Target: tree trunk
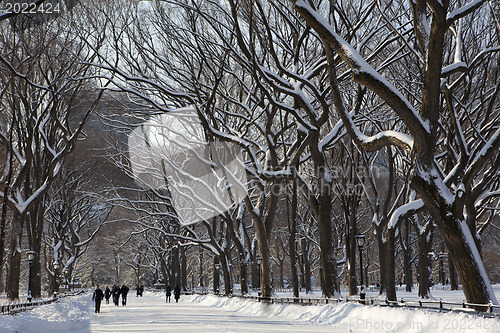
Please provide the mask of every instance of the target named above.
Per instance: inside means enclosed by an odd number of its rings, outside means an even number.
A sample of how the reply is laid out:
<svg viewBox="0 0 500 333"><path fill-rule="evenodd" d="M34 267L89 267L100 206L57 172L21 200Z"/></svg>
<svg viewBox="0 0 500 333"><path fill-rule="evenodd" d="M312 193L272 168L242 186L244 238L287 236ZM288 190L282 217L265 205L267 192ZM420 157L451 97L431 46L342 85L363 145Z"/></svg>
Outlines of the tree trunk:
<svg viewBox="0 0 500 333"><path fill-rule="evenodd" d="M404 280L405 285L405 289L407 292L411 292L412 291L413 283L413 277L411 263L408 263L407 267L405 267L405 282Z"/></svg>
<svg viewBox="0 0 500 333"><path fill-rule="evenodd" d="M225 295L229 295L232 294L233 290L232 284L231 273L230 267L228 265L228 261L226 257L225 256L222 260L223 275L224 281L224 289Z"/></svg>
<svg viewBox="0 0 500 333"><path fill-rule="evenodd" d="M291 211L291 215L289 223L290 229L290 235L288 239L291 272L293 295L294 299L299 297L299 283L297 271L296 252L296 240L297 206L298 206L297 199L297 182L293 180L292 190ZM298 166L296 168L297 172L298 172Z"/></svg>
<svg viewBox="0 0 500 333"><path fill-rule="evenodd" d="M19 292L21 253L19 251L21 247L23 231L23 223L24 217L19 215L17 212L14 212L12 222L12 235L10 243L9 264L8 274L7 279L7 298L11 299L11 300L19 298Z"/></svg>
<svg viewBox="0 0 500 333"><path fill-rule="evenodd" d="M32 267L31 293L33 298L41 298L41 264L40 260L41 246L43 234L43 219L45 210L42 203L33 206L37 208L32 210L32 215L30 215L30 220L31 226L30 230L32 235L30 241L30 248L35 252Z"/></svg>
<svg viewBox="0 0 500 333"><path fill-rule="evenodd" d="M231 238L232 238L237 250L238 254L239 265L240 277L241 290L242 294L248 293L248 278L246 256L246 251L244 245L241 240L237 237L234 226L233 221L228 213L225 219L227 225L227 229ZM240 223L244 223L241 220Z"/></svg>
<svg viewBox="0 0 500 333"><path fill-rule="evenodd" d="M317 188L318 194L315 199L311 193L308 194L315 205L314 213L318 224L318 230L320 241L320 254L321 270L323 285L323 293L327 298L339 296L340 288L337 275L336 243L333 238L334 229L332 227L331 217L332 205L332 180L329 168L326 162L324 153L318 149L318 143L310 145L312 159L316 170L316 174L318 181L318 186ZM314 131L309 134L311 137L311 142L319 143L319 131Z"/></svg>
<svg viewBox="0 0 500 333"><path fill-rule="evenodd" d="M269 242L270 232L271 226L266 226L261 216L260 216L254 211L250 209L250 214L254 223L256 232L257 240L257 244L258 252L260 256L262 261L259 270L259 276L261 292L261 297L271 297L272 293L271 279L270 272L270 257ZM245 199L246 207L254 207L247 195ZM269 211L269 214L274 214L274 211Z"/></svg>
<svg viewBox="0 0 500 333"><path fill-rule="evenodd" d="M160 265L161 275L162 273L163 280L162 282L166 284L170 284L168 271L166 263L164 258L163 255L159 254L158 257ZM157 282L158 279L159 281L159 275L156 280L153 282Z"/></svg>
<svg viewBox="0 0 500 333"><path fill-rule="evenodd" d="M489 280L485 272L484 267L476 247L474 241L469 242L465 239L471 239L469 228L465 227L463 232L458 224L461 222L451 223L449 222L444 225L444 229L441 233L447 245L449 255L452 259L457 271L458 276L460 279L466 299L469 303L480 304L486 304L494 300L488 288L491 287ZM487 308L478 307L477 310L484 310ZM469 235L464 235L465 232L469 232Z"/></svg>
<svg viewBox="0 0 500 333"><path fill-rule="evenodd" d="M417 161L417 174L413 177L412 185L421 196L426 206L429 210L445 242L449 255L452 259L460 279L467 302L477 304L487 304L491 301L496 304L497 301L489 280L485 272L484 266L475 242L475 231L472 235L470 229L463 217L463 208L458 199L454 200L453 206L443 197L442 190L433 181L428 179L428 175L435 171L431 162ZM478 311L483 309L479 306Z"/></svg>
<svg viewBox="0 0 500 333"><path fill-rule="evenodd" d="M179 244L175 244L177 245L173 247L172 252L171 261L172 273L173 281L173 285L181 287L180 280L181 282L181 276L180 253L180 249L179 251L180 246Z"/></svg>
<svg viewBox="0 0 500 333"><path fill-rule="evenodd" d="M448 256L449 273L450 279L450 287L452 291L458 290L458 278L457 273L454 266L453 261L449 255Z"/></svg>
<svg viewBox="0 0 500 333"><path fill-rule="evenodd" d="M135 277L136 283L135 283L138 289L140 286L140 263L134 270L136 276Z"/></svg>
<svg viewBox="0 0 500 333"><path fill-rule="evenodd" d="M262 261L260 267L260 282L261 296L266 298L270 298L272 296L272 292L270 272L270 253L267 238L265 238L258 242L259 251L260 257L261 255Z"/></svg>
<svg viewBox="0 0 500 333"><path fill-rule="evenodd" d="M383 295L386 291L386 281L385 274L387 265L386 260L387 253L386 248L386 244L383 238L382 228L381 225L376 226L376 236L378 248L379 256L379 282L380 284L379 295Z"/></svg>
<svg viewBox="0 0 500 333"><path fill-rule="evenodd" d="M395 232L395 228L387 228L386 255L386 272L385 276L386 280L386 293L388 301L396 301L397 299L396 291L395 274Z"/></svg>
<svg viewBox="0 0 500 333"><path fill-rule="evenodd" d="M203 289L204 287L204 279L203 274L204 276L203 263L203 250L201 247L199 250L199 275L200 273L199 279L200 279L199 283L201 288Z"/></svg>
<svg viewBox="0 0 500 333"><path fill-rule="evenodd" d="M332 204L331 203L331 195L324 192L331 190L324 188L328 186L322 185L321 191L323 192L318 199L318 230L320 241L320 249L322 273L323 282L324 286L323 293L327 298L334 297L340 292L340 289L337 277L337 264L336 253L332 233L331 220L330 222Z"/></svg>
<svg viewBox="0 0 500 333"><path fill-rule="evenodd" d="M92 265L91 272L91 286L92 288L96 285L95 280L95 269ZM53 293L57 292L57 288L56 277L55 275L52 276L53 282L52 293ZM119 283L118 281L117 284Z"/></svg>
<svg viewBox="0 0 500 333"><path fill-rule="evenodd" d="M180 264L181 272L181 286L182 290L186 291L187 289L187 264L185 247L179 245L180 249Z"/></svg>
<svg viewBox="0 0 500 333"><path fill-rule="evenodd" d="M282 259L278 260L278 262L279 268L278 266L279 273L279 283L281 289L285 288L284 281L284 261L285 260Z"/></svg>
<svg viewBox="0 0 500 333"><path fill-rule="evenodd" d="M404 259L404 281L406 288L406 292L411 292L412 288L412 278L411 257L412 253L411 249L409 233L410 229L410 220L408 219L406 220L405 229L405 234L404 236L405 240L405 244L403 253Z"/></svg>
<svg viewBox="0 0 500 333"><path fill-rule="evenodd" d="M243 295L248 293L248 271L247 266L248 266L244 256L240 254L240 267L239 265L240 271L240 276L241 292Z"/></svg>
<svg viewBox="0 0 500 333"><path fill-rule="evenodd" d="M430 279L431 265L431 260L429 256L429 252L431 251L432 241L432 222L429 222L422 234L419 232L417 241L418 253L418 275L419 289L418 296L421 298L429 298Z"/></svg>
<svg viewBox="0 0 500 333"><path fill-rule="evenodd" d="M31 270L32 270L31 293L33 298L40 298L41 296L42 279L41 278L41 263L40 261L41 257L40 253L41 249L41 244L37 242L33 244L33 251L35 252Z"/></svg>
<svg viewBox="0 0 500 333"><path fill-rule="evenodd" d="M115 249L115 260L116 280L115 279L117 285L118 284L120 283L120 254L117 249L116 251ZM92 285L93 288L94 284L94 282Z"/></svg>
<svg viewBox="0 0 500 333"><path fill-rule="evenodd" d="M355 236L357 234L357 230L355 220L349 213L349 206L344 206L344 211L346 227L346 236L345 234L347 269L347 274L349 294L351 296L357 294L356 265L356 254L357 250Z"/></svg>
<svg viewBox="0 0 500 333"><path fill-rule="evenodd" d="M6 238L5 237L5 233L7 218L7 210L8 190L9 188L7 184L4 188L4 196L2 202L2 206L0 218L0 293L4 291L5 284L3 283L4 279L3 270L4 256L5 242ZM8 185L10 182L11 172L9 168L9 174L7 182Z"/></svg>
<svg viewBox="0 0 500 333"><path fill-rule="evenodd" d="M5 235L7 219L8 201L10 185L12 179L13 171L13 162L14 154L12 153L12 137L14 132L12 129L9 134L9 149L11 152L8 154L9 158L9 162L5 161L8 166L8 170L7 176L5 180L5 185L3 191L3 195L1 212L0 219L0 293L7 289L4 288L3 277L4 258L5 254L4 250L5 248ZM15 115L13 120L14 122Z"/></svg>
<svg viewBox="0 0 500 333"><path fill-rule="evenodd" d="M363 269L364 277L365 285L368 286L371 284L371 280L370 282L368 271L369 272L370 261L369 252L367 251L366 265L365 263Z"/></svg>
<svg viewBox="0 0 500 333"><path fill-rule="evenodd" d="M302 254L303 275L304 279L304 287L306 291L306 293L308 293L312 290L311 277L311 267L309 251L310 247L308 244L308 242L304 236L301 240Z"/></svg>
<svg viewBox="0 0 500 333"><path fill-rule="evenodd" d="M439 257L439 279L442 286L444 287L446 283L445 271L444 268L444 260L443 255L445 250L444 248L444 244L441 244L441 247Z"/></svg>
<svg viewBox="0 0 500 333"><path fill-rule="evenodd" d="M304 266L305 260L305 253L303 249L302 251L302 255L298 257L297 256L298 262L298 266L300 270L300 273L298 273L299 281L299 289L305 288L306 283L305 280L305 264ZM303 246L303 244L305 243L301 242ZM321 287L323 290L323 285Z"/></svg>
<svg viewBox="0 0 500 333"><path fill-rule="evenodd" d="M252 288L255 289L259 287L260 283L259 270L258 265L256 259L258 255L256 246L255 248L254 246L253 257L253 258L251 266L252 272L251 270L252 278Z"/></svg>
<svg viewBox="0 0 500 333"><path fill-rule="evenodd" d="M215 256L214 255L213 266L213 292L214 294L218 294L219 292L220 286L219 269L215 266L220 265L219 257Z"/></svg>

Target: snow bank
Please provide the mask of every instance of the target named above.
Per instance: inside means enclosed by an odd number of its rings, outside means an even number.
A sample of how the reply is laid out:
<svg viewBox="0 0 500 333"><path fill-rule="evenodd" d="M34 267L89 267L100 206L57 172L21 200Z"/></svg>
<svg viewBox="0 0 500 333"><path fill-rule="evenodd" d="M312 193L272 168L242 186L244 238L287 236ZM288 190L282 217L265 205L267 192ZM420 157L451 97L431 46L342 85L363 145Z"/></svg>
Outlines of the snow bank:
<svg viewBox="0 0 500 333"><path fill-rule="evenodd" d="M36 307L29 311L19 313L15 315L4 315L0 316L0 333L8 333L12 332L27 333L45 333L72 332L77 333L90 332L90 311L91 301L88 294L66 298L51 304Z"/></svg>
<svg viewBox="0 0 500 333"><path fill-rule="evenodd" d="M352 303L343 303L320 306L304 306L292 304L264 304L235 297L230 298L207 295L196 295L182 296L179 303L165 304L163 292L146 292L143 298L132 297L127 307L105 305L101 314L95 316L90 294L64 298L57 303L41 306L16 315L0 315L0 333L53 333L72 332L76 333L99 332L171 332L202 331L219 332L223 331L240 332L255 332L257 327L259 333L280 331L286 326L288 332L293 332L294 328L314 332L405 332L486 333L499 332L500 319L481 318L462 313L440 313L428 310L417 310L368 306ZM208 329L200 331L200 327ZM192 318L193 313L199 314Z"/></svg>
<svg viewBox="0 0 500 333"><path fill-rule="evenodd" d="M450 313L441 313L428 310L418 310L365 306L353 303L344 303L321 306L305 306L290 304L265 304L238 298L227 298L208 295L202 296L194 295L185 297L184 301L212 307L218 307L227 311L242 312L246 314L271 318L277 317L287 320L298 320L315 325L330 325L334 329L340 329L344 331L365 332L450 332L456 333L461 332L498 332L500 325L500 320L496 319L474 317L466 314Z"/></svg>

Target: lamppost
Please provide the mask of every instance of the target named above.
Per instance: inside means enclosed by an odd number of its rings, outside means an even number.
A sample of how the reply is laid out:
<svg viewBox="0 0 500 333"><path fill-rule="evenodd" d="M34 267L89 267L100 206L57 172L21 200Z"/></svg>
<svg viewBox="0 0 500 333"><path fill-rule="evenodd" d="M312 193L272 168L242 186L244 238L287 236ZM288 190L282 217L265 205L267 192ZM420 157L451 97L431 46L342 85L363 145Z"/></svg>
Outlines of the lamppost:
<svg viewBox="0 0 500 333"><path fill-rule="evenodd" d="M258 256L257 255L256 260L258 267L258 283L259 289L260 291L261 277L262 272L261 271L262 257ZM259 297L261 295L262 289L259 293Z"/></svg>
<svg viewBox="0 0 500 333"><path fill-rule="evenodd" d="M31 302L32 300L31 288L32 280L32 266L34 258L35 252L31 250L27 252L27 254L29 265L28 285L28 294L27 298L28 302Z"/></svg>
<svg viewBox="0 0 500 333"><path fill-rule="evenodd" d="M359 250L360 264L360 291L360 299L363 300L365 299L364 287L363 274L363 268L362 253L362 249L364 245L365 241L365 235L360 234L355 236L356 242ZM364 301L361 302L364 304Z"/></svg>
<svg viewBox="0 0 500 333"><path fill-rule="evenodd" d="M63 272L65 280L66 286L66 291L69 291L68 273L69 272L67 267L65 267Z"/></svg>
<svg viewBox="0 0 500 333"><path fill-rule="evenodd" d="M59 272L59 263L60 262L56 261L53 263L54 271L54 282L55 286L54 291L54 297L57 297L57 295L59 288L58 282Z"/></svg>

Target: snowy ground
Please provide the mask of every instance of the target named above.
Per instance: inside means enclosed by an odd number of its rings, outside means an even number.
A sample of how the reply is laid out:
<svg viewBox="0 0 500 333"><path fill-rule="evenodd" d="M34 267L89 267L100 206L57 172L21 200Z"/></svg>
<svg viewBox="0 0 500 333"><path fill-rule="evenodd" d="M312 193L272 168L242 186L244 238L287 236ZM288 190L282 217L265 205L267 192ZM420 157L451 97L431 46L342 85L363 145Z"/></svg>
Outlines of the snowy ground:
<svg viewBox="0 0 500 333"><path fill-rule="evenodd" d="M430 311L372 307L351 303L345 303L322 306L305 306L285 304L263 304L236 298L231 299L213 296L183 296L180 303L165 304L163 293L145 292L144 297L137 297L132 294L126 307L103 304L99 315L94 313L90 294L66 298L57 303L39 307L29 311L12 316L6 315L0 316L0 333L63 332L187 332L359 332L460 332L489 333L500 332L500 320L481 318L455 313L439 313Z"/></svg>

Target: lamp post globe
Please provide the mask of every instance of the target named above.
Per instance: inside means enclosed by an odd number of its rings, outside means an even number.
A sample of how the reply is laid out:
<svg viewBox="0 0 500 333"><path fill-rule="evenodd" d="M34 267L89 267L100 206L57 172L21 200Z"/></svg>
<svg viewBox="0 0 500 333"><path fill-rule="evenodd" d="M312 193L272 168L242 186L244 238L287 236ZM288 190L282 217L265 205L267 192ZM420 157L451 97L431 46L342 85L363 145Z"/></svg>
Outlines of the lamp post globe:
<svg viewBox="0 0 500 333"><path fill-rule="evenodd" d="M58 281L59 275L59 271L60 265L58 261L54 261L53 265L54 269L54 296L57 297L57 295L59 288Z"/></svg>
<svg viewBox="0 0 500 333"><path fill-rule="evenodd" d="M358 248L362 248L364 245L366 237L367 236L363 235L359 234L361 235L356 235L355 237Z"/></svg>

